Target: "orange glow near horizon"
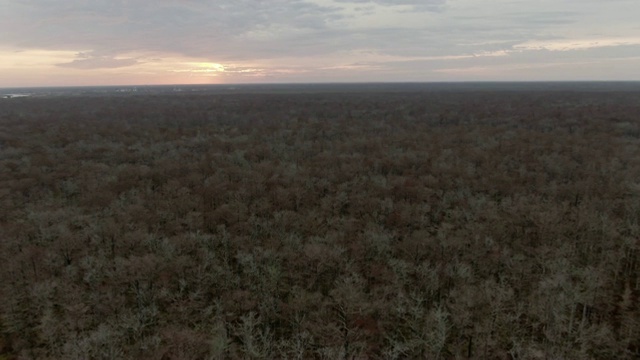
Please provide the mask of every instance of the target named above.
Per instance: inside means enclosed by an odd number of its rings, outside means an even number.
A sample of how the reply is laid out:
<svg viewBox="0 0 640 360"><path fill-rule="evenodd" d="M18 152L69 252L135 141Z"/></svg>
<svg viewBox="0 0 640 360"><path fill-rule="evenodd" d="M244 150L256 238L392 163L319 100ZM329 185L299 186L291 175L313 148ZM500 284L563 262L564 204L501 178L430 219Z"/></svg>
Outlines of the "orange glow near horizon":
<svg viewBox="0 0 640 360"><path fill-rule="evenodd" d="M135 63L127 66L117 67L76 68L68 65L79 59L79 55L87 51L58 51L38 49L21 50L5 49L0 49L0 87L74 86L111 85L136 85L191 84L218 84L225 83L227 66L221 63L171 56L157 56L157 54L127 54L114 60L135 59Z"/></svg>
<svg viewBox="0 0 640 360"><path fill-rule="evenodd" d="M536 41L525 41L502 50L480 51L432 56L404 56L363 48L328 53L323 56L307 55L270 57L252 61L225 62L210 58L189 57L175 53L146 52L142 51L104 55L91 49L63 50L37 49L20 49L0 46L0 88L15 87L127 85L214 84L277 82L438 81L502 81L631 80L636 78L638 57L624 55L617 57L588 56L590 50L623 46L640 46L640 37L631 37ZM546 58L540 62L542 52ZM527 62L527 54L533 54Z"/></svg>

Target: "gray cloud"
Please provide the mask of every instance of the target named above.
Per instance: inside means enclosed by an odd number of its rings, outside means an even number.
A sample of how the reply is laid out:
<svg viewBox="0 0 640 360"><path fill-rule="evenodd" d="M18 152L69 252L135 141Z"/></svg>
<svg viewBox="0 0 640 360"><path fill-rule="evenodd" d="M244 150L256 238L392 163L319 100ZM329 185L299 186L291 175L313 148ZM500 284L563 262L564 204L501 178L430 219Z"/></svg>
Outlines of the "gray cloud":
<svg viewBox="0 0 640 360"><path fill-rule="evenodd" d="M57 66L62 67L78 69L97 69L118 68L131 66L139 63L138 60L131 58L125 58L123 59L110 56L91 54L79 53L76 59L70 62L56 64Z"/></svg>
<svg viewBox="0 0 640 360"><path fill-rule="evenodd" d="M636 17L640 10L640 3L634 0L616 0L614 6L604 6L601 0L479 1L473 0L153 0L0 0L0 46L12 49L39 49L81 52L75 59L57 63L57 67L86 70L133 67L154 63L151 58L176 57L203 59L220 63L269 63L260 69L247 65L227 66L227 76L282 74L288 68L312 78L312 70L319 78L349 68L353 73L369 71L384 77L400 73L407 77L439 71L446 67L480 67L495 64L521 64L535 62L595 59L602 62L609 56L631 58L636 48L632 41L607 47L581 45L582 49L560 53L546 50L552 48L554 42L588 41L592 39L640 38ZM504 56L486 56L500 53Z"/></svg>
<svg viewBox="0 0 640 360"><path fill-rule="evenodd" d="M441 11L448 0L336 0L340 3L363 4L376 4L384 6L408 6L411 8L405 11Z"/></svg>
<svg viewBox="0 0 640 360"><path fill-rule="evenodd" d="M97 50L123 51L138 49L185 52L194 54L212 52L208 49L223 47L230 43L239 42L242 36L258 31L275 33L278 29L317 30L325 27L325 23L335 15L331 9L297 0L272 0L268 1L254 0L239 0L224 2L200 1L158 1L90 0L40 1L29 0L5 5L10 8L1 15L3 33L0 37L1 42L27 47L76 49L80 47ZM21 34L15 37L13 33Z"/></svg>

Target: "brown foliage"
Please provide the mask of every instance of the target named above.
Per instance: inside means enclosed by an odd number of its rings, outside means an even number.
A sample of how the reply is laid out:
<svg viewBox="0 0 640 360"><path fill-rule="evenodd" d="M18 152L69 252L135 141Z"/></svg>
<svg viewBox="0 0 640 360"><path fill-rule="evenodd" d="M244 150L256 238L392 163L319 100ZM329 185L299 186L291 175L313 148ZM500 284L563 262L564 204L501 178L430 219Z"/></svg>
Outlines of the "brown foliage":
<svg viewBox="0 0 640 360"><path fill-rule="evenodd" d="M3 102L0 112L0 334L0 358L326 358L361 359L456 358L635 358L639 355L640 240L640 109L635 91L425 91L271 94L193 94L186 96L36 97L17 102Z"/></svg>

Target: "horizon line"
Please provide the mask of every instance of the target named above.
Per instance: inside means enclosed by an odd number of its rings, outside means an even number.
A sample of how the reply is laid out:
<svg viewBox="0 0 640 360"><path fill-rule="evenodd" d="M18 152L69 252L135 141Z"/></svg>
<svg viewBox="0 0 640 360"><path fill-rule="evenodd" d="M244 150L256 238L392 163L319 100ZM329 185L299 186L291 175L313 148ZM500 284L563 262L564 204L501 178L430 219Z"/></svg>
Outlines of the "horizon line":
<svg viewBox="0 0 640 360"><path fill-rule="evenodd" d="M264 86L316 86L331 85L335 86L344 85L418 85L441 84L550 84L603 83L640 83L640 80L474 80L470 81L458 80L451 81L388 81L348 82L275 82L235 83L213 84L192 84L178 83L156 84L144 84L88 85L57 85L13 86L0 87L3 90L20 89L75 88L121 88L175 87L181 86L186 87L241 87Z"/></svg>

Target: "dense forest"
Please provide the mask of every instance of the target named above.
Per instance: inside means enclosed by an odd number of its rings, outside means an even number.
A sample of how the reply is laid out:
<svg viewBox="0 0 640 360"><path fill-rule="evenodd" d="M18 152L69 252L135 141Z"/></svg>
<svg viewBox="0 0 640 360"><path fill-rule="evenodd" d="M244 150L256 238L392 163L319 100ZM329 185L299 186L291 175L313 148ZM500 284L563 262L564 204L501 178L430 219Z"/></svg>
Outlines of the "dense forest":
<svg viewBox="0 0 640 360"><path fill-rule="evenodd" d="M495 90L217 94L187 94L37 97L0 99L0 359L563 359L640 358L640 91L505 91Z"/></svg>

